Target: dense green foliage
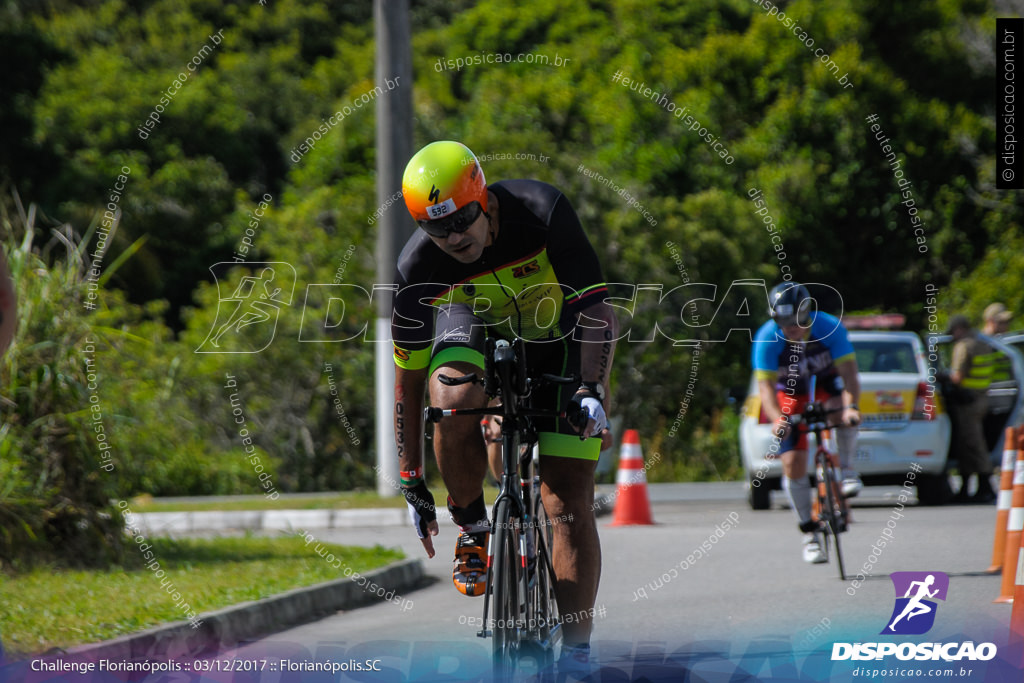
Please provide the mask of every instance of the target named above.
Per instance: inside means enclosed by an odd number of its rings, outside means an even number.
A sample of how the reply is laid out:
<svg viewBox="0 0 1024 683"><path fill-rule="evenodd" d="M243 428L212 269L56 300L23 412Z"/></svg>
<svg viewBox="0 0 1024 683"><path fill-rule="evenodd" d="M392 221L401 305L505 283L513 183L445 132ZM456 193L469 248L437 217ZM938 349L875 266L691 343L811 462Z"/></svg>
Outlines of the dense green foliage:
<svg viewBox="0 0 1024 683"><path fill-rule="evenodd" d="M881 0L785 3L800 34L750 0L458 3L412 2L415 145L441 138L460 139L482 156L488 180L530 176L558 185L574 204L620 295L620 317L633 336L619 343L614 382L615 412L654 443L664 460L651 476L731 477L739 465L727 394L747 386L749 342L741 330L761 324L765 299L725 297L733 281L794 279L829 284L842 296L823 300L828 309L897 311L907 314L912 330L922 326L925 283L940 286L942 311L978 314L994 298L1024 309L1020 193L994 190L993 53L994 12L979 0L943 0L894 6ZM296 162L295 150L327 117L374 89L372 3L226 2L211 0L54 0L44 3L11 0L0 8L0 49L20 68L2 78L0 190L16 190L40 208L39 224L65 225L85 238L84 263L50 248L42 228L20 258L62 283L64 298L46 303L66 313L41 326L22 324L18 345L4 362L2 394L11 399L2 467L20 467L21 458L73 458L85 480L99 456L80 416L87 407L74 348L87 333L97 337L102 398L117 467L94 494L105 495L263 492L245 448L255 448L278 490L349 489L373 483L372 343L298 343L300 331L333 338L301 315L308 283L373 283L375 150L373 106L357 107ZM290 263L297 279L290 305L282 305L274 342L257 354L195 354L218 324L218 304L249 272L238 268L216 289L209 266L232 258L266 195L247 259ZM122 168L131 169L117 204L122 218L102 265L105 271L131 244L139 247L106 281L97 311L85 312L79 303L87 292L65 273L87 268L98 224ZM667 291L688 282L717 285L702 304L682 311L684 299L647 294L630 303L632 284L658 283ZM926 242L922 245L868 115L875 115L908 181ZM41 407L23 390L25 378L38 371L60 398ZM337 330L357 331L374 317L367 303L349 302ZM681 338L727 341L704 344L697 365L690 350L649 334L656 324ZM491 53L545 55L547 60L443 66ZM780 253L749 196L759 189L784 245ZM44 496L25 479L0 497ZM235 392L244 406L245 443L229 397ZM21 243L25 228L10 223L9 243ZM627 202L611 185L625 189L649 216ZM59 339L68 345L43 357L41 349ZM59 431L59 448L35 430ZM144 127L171 90L157 124ZM33 288L23 267L19 287ZM174 84L199 54L200 64Z"/></svg>
<svg viewBox="0 0 1024 683"><path fill-rule="evenodd" d="M102 564L121 559L121 525L110 503L117 490L94 436L89 417L88 379L91 369L83 362L82 351L95 345L89 319L74 310L79 307L81 253L65 234L55 232L51 245L62 251L51 268L32 250L34 214L18 216L25 229L21 243L7 243L6 250L19 298L19 329L4 362L4 422L0 453L0 563L16 558L31 560L52 557L54 553L74 557L83 564ZM12 218L3 215L4 227L10 229Z"/></svg>

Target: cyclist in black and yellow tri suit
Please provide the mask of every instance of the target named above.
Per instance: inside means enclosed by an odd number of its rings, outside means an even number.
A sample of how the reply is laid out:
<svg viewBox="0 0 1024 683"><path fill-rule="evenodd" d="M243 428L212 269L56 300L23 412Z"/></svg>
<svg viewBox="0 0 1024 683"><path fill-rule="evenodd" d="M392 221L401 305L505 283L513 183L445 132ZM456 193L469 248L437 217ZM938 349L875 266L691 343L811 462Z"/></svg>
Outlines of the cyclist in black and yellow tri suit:
<svg viewBox="0 0 1024 683"><path fill-rule="evenodd" d="M586 616L594 606L600 574L601 556L593 508L594 474L603 439L609 440L604 409L617 334L616 318L606 299L607 290L597 256L567 198L553 186L534 180L509 180L487 185L475 155L461 143L440 140L423 148L408 163L403 180L403 195L408 209L421 228L407 243L398 259L392 328L396 374L395 425L403 487L414 524L429 557L434 557L432 536L439 532L432 497L423 480L421 434L425 390L436 407L482 408L488 399L480 385L442 386L439 375L482 374L485 336L525 339L529 373L579 374L583 380L579 388L553 386L533 395L534 407L562 410L572 401L587 409L590 415L583 437L562 419L538 422L542 500L553 523L553 563L559 611L582 618L564 624L563 660L587 661L592 620ZM476 417L452 417L437 425L433 442L439 469L449 493L448 508L459 529L453 578L457 589L465 595L482 595L485 587L489 527L482 486L487 466L484 440Z"/></svg>

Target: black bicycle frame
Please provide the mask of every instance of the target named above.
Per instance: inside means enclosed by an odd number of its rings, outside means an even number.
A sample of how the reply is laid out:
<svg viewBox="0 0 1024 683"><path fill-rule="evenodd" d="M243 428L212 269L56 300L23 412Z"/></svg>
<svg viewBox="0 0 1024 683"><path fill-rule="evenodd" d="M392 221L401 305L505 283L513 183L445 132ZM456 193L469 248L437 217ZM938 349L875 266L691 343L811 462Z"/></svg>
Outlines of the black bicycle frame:
<svg viewBox="0 0 1024 683"><path fill-rule="evenodd" d="M526 499L532 492L525 489L523 480L533 485L532 456L529 448L523 453L521 436L526 434L528 444L536 443L536 434L529 417L547 417L566 418L565 411L534 409L528 405L534 382L567 384L578 383L580 379L578 375L567 377L544 374L533 380L528 378L523 339L516 338L510 345L507 341L487 338L485 349L485 375L482 380L474 374L453 378L442 375L438 378L444 385L453 386L469 383L481 383L489 397L501 396L501 405L493 407L462 409L445 409L429 407L424 410L424 421L437 423L443 417L455 416L486 415L502 417L501 433L503 466L499 491L491 510L496 510L500 502L511 498L515 517L525 521L529 513L525 508ZM485 600L483 624L477 636L488 637L487 622L490 600ZM488 571L485 596L491 595L493 572ZM538 553L543 555L550 575L555 576L548 552Z"/></svg>

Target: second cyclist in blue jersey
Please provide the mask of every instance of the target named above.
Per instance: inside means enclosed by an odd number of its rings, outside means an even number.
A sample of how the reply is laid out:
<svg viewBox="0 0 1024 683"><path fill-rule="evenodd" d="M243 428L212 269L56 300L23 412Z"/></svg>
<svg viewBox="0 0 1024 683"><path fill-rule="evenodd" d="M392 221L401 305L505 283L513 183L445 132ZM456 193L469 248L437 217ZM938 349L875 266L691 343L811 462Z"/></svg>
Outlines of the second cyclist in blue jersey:
<svg viewBox="0 0 1024 683"><path fill-rule="evenodd" d="M781 283L769 293L771 319L759 328L752 348L752 362L758 384L762 408L769 421L773 423L783 470L782 486L797 516L800 530L804 535L804 558L806 562L817 563L828 561L821 548L817 525L812 519L811 489L807 471L807 435L792 428L789 416L800 414L809 400L810 378L816 377L816 400L825 402L827 410L841 409L830 415L830 421L840 426L834 430L843 474L842 491L845 496L855 496L862 488L861 481L850 465L856 447L856 425L861 421L858 404L860 389L856 359L846 330L838 318L814 309L814 301L805 287L795 283Z"/></svg>

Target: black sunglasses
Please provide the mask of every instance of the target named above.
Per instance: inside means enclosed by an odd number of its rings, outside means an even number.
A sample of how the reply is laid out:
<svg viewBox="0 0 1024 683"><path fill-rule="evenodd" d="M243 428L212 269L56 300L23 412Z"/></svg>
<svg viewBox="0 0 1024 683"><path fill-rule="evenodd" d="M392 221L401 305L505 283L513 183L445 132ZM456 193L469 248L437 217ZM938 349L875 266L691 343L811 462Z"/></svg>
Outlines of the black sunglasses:
<svg viewBox="0 0 1024 683"><path fill-rule="evenodd" d="M477 220L483 211L481 204L476 200L449 215L438 219L417 221L419 225L430 237L445 238L451 233L463 233Z"/></svg>
<svg viewBox="0 0 1024 683"><path fill-rule="evenodd" d="M798 316L775 316L774 319L779 327L795 326L806 327L809 321L810 315L806 312Z"/></svg>

